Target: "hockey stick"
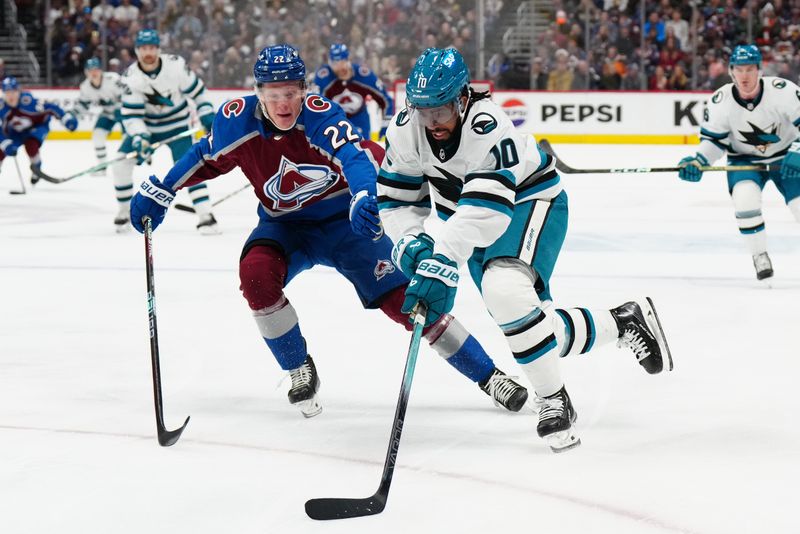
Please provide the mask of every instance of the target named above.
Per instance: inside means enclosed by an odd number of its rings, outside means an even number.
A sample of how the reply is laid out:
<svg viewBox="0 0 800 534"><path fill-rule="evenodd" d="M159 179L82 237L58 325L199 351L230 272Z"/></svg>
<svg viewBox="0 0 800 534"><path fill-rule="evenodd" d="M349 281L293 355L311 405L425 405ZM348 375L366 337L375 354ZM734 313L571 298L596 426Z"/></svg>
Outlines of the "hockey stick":
<svg viewBox="0 0 800 534"><path fill-rule="evenodd" d="M547 139L541 139L538 143L541 148L556 159L556 168L561 172L568 174L596 174L619 173L625 174L640 173L677 172L681 169L677 166L669 167L640 167L616 168L577 169L568 165L557 155ZM700 171L764 171L779 170L781 165L742 165L738 166L732 165L724 165L722 166L701 166Z"/></svg>
<svg viewBox="0 0 800 534"><path fill-rule="evenodd" d="M384 510L386 504L394 470L409 396L427 310L422 303L418 303L414 311L414 325L399 397L394 418L391 437L385 460L381 481L378 489L374 495L363 499L343 498L321 498L308 500L305 505L305 511L310 518L317 520L326 520L359 517L378 514Z"/></svg>
<svg viewBox="0 0 800 534"><path fill-rule="evenodd" d="M243 191L252 185L248 182L248 183L230 193L215 201L211 204L212 208ZM196 211L193 207L181 204L175 204L174 208L178 210L193 213Z"/></svg>
<svg viewBox="0 0 800 534"><path fill-rule="evenodd" d="M142 219L144 225L147 283L148 307L151 357L153 382L154 399L158 440L159 444L165 447L170 446L177 442L189 421L190 416L186 418L184 424L176 430L170 431L165 428L163 412L163 402L161 384L156 314L152 245L152 226L151 219L146 216Z"/></svg>
<svg viewBox="0 0 800 534"><path fill-rule="evenodd" d="M39 178L51 183L58 184L66 182L78 177L104 169L118 162L130 159L136 158L138 153L133 151L95 165L89 168L74 174L61 178L51 176L45 173L40 169L33 169L33 173ZM151 145L151 150L154 151L160 147L182 138L192 136L201 129L197 127L195 127Z"/></svg>
<svg viewBox="0 0 800 534"><path fill-rule="evenodd" d="M11 190L9 193L15 195L19 195L26 194L27 192L24 179L21 172L18 161L15 155L13 158L17 173L20 183L22 190L20 191Z"/></svg>

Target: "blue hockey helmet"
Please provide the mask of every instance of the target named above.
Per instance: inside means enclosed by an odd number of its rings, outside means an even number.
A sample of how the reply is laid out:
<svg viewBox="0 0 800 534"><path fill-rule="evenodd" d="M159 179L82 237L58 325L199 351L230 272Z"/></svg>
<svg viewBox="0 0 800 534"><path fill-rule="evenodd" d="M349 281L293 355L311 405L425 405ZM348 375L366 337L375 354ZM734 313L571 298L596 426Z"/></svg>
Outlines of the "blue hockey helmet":
<svg viewBox="0 0 800 534"><path fill-rule="evenodd" d="M102 69L102 64L100 59L96 57L92 57L86 61L84 66L85 70Z"/></svg>
<svg viewBox="0 0 800 534"><path fill-rule="evenodd" d="M330 46L329 55L330 61L341 61L349 59L349 51L347 45L343 43L335 43Z"/></svg>
<svg viewBox="0 0 800 534"><path fill-rule="evenodd" d="M2 80L2 89L5 93L5 91L19 91L20 87L18 82L16 78L12 76L8 76Z"/></svg>
<svg viewBox="0 0 800 534"><path fill-rule="evenodd" d="M428 48L420 55L410 73L406 86L406 97L410 106L423 108L428 107L438 107L454 101L468 90L470 77L468 68L459 52L454 48L441 49L435 48Z"/></svg>
<svg viewBox="0 0 800 534"><path fill-rule="evenodd" d="M153 45L160 48L160 39L159 35L157 31L153 29L142 29L137 32L135 40L135 48L146 45Z"/></svg>
<svg viewBox="0 0 800 534"><path fill-rule="evenodd" d="M741 65L757 65L760 69L762 62L762 56L757 46L755 45L739 45L734 48L729 60L730 67Z"/></svg>
<svg viewBox="0 0 800 534"><path fill-rule="evenodd" d="M298 52L295 48L287 44L281 44L266 47L259 53L253 69L255 83L260 84L287 81L305 81L306 73L305 65Z"/></svg>

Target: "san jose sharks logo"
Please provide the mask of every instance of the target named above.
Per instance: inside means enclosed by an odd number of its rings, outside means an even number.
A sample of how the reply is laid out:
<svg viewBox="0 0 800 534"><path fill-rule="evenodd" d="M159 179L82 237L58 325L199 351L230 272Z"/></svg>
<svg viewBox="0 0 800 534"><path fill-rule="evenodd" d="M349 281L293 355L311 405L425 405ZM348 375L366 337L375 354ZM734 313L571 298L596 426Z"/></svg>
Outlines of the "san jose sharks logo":
<svg viewBox="0 0 800 534"><path fill-rule="evenodd" d="M749 132L740 130L739 133L744 139L741 141L745 144L753 146L762 153L766 151L769 145L780 141L780 136L778 135L779 125L774 124L768 127L769 133L748 121L748 123L753 130Z"/></svg>
<svg viewBox="0 0 800 534"><path fill-rule="evenodd" d="M297 164L282 156L278 172L266 180L263 190L266 196L272 200L273 204L270 210L285 212L295 211L301 208L310 200L323 194L339 180L339 174L327 166L303 163Z"/></svg>
<svg viewBox="0 0 800 534"><path fill-rule="evenodd" d="M155 88L151 87L153 93L144 94L146 98L148 104L159 106L174 106L173 101L167 96L163 95Z"/></svg>

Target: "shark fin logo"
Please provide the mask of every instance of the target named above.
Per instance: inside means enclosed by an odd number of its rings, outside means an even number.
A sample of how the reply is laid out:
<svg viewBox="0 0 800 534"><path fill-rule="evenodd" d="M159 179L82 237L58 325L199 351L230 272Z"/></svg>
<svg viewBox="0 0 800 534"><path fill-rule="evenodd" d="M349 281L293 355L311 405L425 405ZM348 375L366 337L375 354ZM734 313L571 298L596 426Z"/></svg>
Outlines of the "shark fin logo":
<svg viewBox="0 0 800 534"><path fill-rule="evenodd" d="M336 183L340 178L339 174L327 166L311 164L297 164L282 156L280 167L277 173L267 179L263 189L264 193L272 202L272 206L268 208L274 211L287 212L299 210L309 201L322 195Z"/></svg>
<svg viewBox="0 0 800 534"><path fill-rule="evenodd" d="M482 111L476 115L471 122L471 129L476 133L480 135L484 135L489 133L496 129L497 125L497 120L491 115Z"/></svg>
<svg viewBox="0 0 800 534"><path fill-rule="evenodd" d="M778 134L779 126L774 124L767 128L769 131L763 130L759 127L748 121L748 123L752 129L752 131L741 131L737 132L743 137L742 141L743 143L754 147L763 154L766 151L769 145L780 141L780 137Z"/></svg>

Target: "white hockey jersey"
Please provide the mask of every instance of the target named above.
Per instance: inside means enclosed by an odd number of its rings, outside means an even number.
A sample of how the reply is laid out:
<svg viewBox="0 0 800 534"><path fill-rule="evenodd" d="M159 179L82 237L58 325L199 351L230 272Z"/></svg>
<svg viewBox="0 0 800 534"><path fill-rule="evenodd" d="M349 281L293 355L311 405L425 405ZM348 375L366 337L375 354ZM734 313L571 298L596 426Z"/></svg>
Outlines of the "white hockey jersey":
<svg viewBox="0 0 800 534"><path fill-rule="evenodd" d="M114 120L115 113L121 108L121 100L123 88L120 82L120 75L113 72L103 72L101 82L99 87L95 87L87 77L79 86L79 97L77 102L73 111L78 115L84 115L88 114L92 106L99 106L101 110L100 114Z"/></svg>
<svg viewBox="0 0 800 534"><path fill-rule="evenodd" d="M700 133L701 143L698 152L702 154L712 163L727 152L729 160L739 162L769 163L781 159L786 153L790 145L800 137L800 87L790 81L776 77L763 77L761 81L762 91L754 101L742 100L733 83L726 84L711 96L707 104Z"/></svg>
<svg viewBox="0 0 800 534"><path fill-rule="evenodd" d="M386 133L387 152L377 181L378 203L385 232L396 243L403 235L423 232L423 221L431 212L431 199L439 217L446 221L435 243L435 253L441 253L459 264L465 262L476 248L487 247L504 234L510 222L515 204L534 199L550 199L562 192L560 178L555 169L555 160L539 148L534 137L520 135L502 108L490 100L484 99L470 103L463 119L461 130L454 133L453 143L442 147L426 133L424 126L405 108L395 115Z"/></svg>
<svg viewBox="0 0 800 534"><path fill-rule="evenodd" d="M146 73L139 68L138 63L132 64L123 74L121 78L124 89L122 100L122 109L123 123L127 133L131 136L148 132L156 134L169 132L176 129L189 126L190 110L187 100L193 100L196 106L198 117L214 112L213 106L206 93L203 81L188 67L183 58L175 55L160 54L160 67L152 73Z"/></svg>

